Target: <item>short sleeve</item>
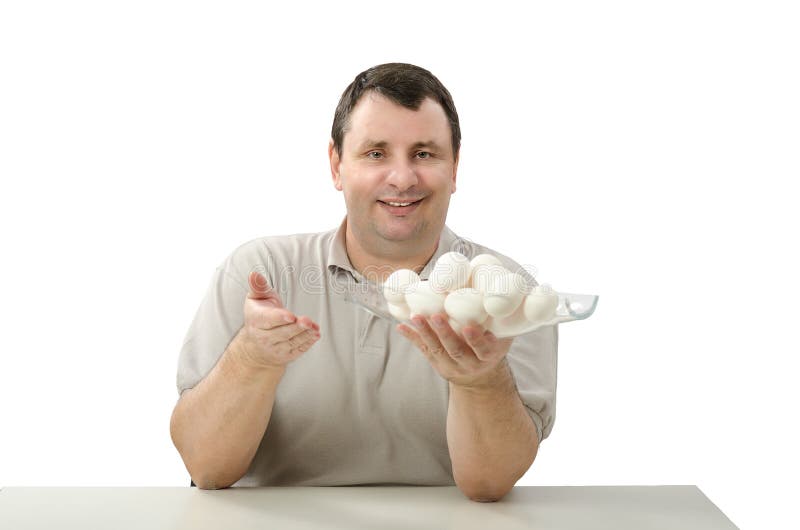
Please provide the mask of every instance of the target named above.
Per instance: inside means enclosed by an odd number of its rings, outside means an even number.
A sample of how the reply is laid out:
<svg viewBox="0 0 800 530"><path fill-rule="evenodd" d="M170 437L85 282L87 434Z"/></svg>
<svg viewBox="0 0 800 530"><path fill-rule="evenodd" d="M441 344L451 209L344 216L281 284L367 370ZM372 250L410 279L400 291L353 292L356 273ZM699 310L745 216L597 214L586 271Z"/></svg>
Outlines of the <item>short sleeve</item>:
<svg viewBox="0 0 800 530"><path fill-rule="evenodd" d="M507 356L508 363L513 374L520 397L535 425L540 442L550 434L555 420L557 372L558 325L542 327L534 331L515 337Z"/></svg>
<svg viewBox="0 0 800 530"><path fill-rule="evenodd" d="M248 292L248 287L230 273L225 265L216 268L203 298L185 337L179 355L177 374L177 388L179 393L196 385L211 371L227 347L244 323L244 302Z"/></svg>

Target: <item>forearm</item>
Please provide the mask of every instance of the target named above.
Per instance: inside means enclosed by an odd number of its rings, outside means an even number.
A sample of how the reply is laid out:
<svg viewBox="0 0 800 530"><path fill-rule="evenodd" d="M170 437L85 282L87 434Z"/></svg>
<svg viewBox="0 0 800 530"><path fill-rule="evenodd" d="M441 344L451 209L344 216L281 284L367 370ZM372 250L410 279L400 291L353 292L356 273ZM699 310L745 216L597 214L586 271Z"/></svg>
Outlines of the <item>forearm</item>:
<svg viewBox="0 0 800 530"><path fill-rule="evenodd" d="M266 430L274 402L276 390L285 368L268 369L255 367L246 363L238 350L240 343L238 333L211 372L195 387L183 393L173 412L170 426L172 439L195 483L201 488L212 489L230 486L246 473Z"/></svg>
<svg viewBox="0 0 800 530"><path fill-rule="evenodd" d="M447 439L456 484L472 500L493 501L503 497L524 474L534 461L538 447L538 437L535 426L519 397L511 372L505 360L499 366L490 383L481 388L465 388L451 383L447 423Z"/></svg>

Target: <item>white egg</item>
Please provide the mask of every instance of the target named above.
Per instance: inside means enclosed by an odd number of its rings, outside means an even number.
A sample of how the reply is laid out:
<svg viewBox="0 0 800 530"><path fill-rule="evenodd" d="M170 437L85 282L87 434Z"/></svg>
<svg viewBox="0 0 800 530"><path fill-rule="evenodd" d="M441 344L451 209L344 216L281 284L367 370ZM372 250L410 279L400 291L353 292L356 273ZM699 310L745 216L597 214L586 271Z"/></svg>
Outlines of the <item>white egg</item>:
<svg viewBox="0 0 800 530"><path fill-rule="evenodd" d="M405 302L399 303L401 304L388 303L388 309L390 314L396 319L400 321L406 321L410 319L410 308Z"/></svg>
<svg viewBox="0 0 800 530"><path fill-rule="evenodd" d="M487 320L486 326L493 334L499 338L509 337L518 335L524 332L527 328L531 327L531 323L525 318L524 309L521 304L514 313L503 318L496 318L492 317Z"/></svg>
<svg viewBox="0 0 800 530"><path fill-rule="evenodd" d="M485 321L488 315L483 306L483 295L478 290L471 288L461 288L448 294L444 302L444 308L448 316L462 323L471 324L480 324Z"/></svg>
<svg viewBox="0 0 800 530"><path fill-rule="evenodd" d="M533 292L526 296L523 306L526 319L531 322L541 322L549 320L553 318L557 307L559 303L558 295L548 286L540 286L535 287Z"/></svg>
<svg viewBox="0 0 800 530"><path fill-rule="evenodd" d="M398 269L388 277L383 285L383 294L387 301L392 304L405 304L405 293L409 290L409 286L421 280L415 271L408 269Z"/></svg>
<svg viewBox="0 0 800 530"><path fill-rule="evenodd" d="M429 316L436 313L440 313L444 312L444 302L446 295L432 290L429 281L423 280L409 286L409 290L406 294L405 298L412 315L417 314L425 316Z"/></svg>
<svg viewBox="0 0 800 530"><path fill-rule="evenodd" d="M471 267L475 267L479 265L489 264L488 265L495 264L493 265L504 266L499 258L492 254L484 253L485 254L480 254L474 257L470 262Z"/></svg>
<svg viewBox="0 0 800 530"><path fill-rule="evenodd" d="M495 256L491 254L480 254L472 259L470 262L470 277L468 282L468 286L475 287L474 282L475 272L477 268L484 265L489 266L493 266L504 270L502 262Z"/></svg>
<svg viewBox="0 0 800 530"><path fill-rule="evenodd" d="M512 314L521 304L525 296L526 284L523 277L516 273L507 272L506 274L493 276L484 294L483 304L485 309L489 315L499 318L503 318Z"/></svg>
<svg viewBox="0 0 800 530"><path fill-rule="evenodd" d="M511 273L506 268L501 265L495 264L479 264L471 270L470 281L470 287L477 289L480 292L485 294L496 277Z"/></svg>
<svg viewBox="0 0 800 530"><path fill-rule="evenodd" d="M465 287L469 281L470 269L470 263L467 257L457 252L448 252L439 257L434 266L429 277L429 280L434 291L442 293L456 290Z"/></svg>
<svg viewBox="0 0 800 530"><path fill-rule="evenodd" d="M463 328L467 326L468 324L464 324L458 321L451 318L448 322L450 326L453 330L458 336L463 338ZM479 329L488 330L488 326L487 324L491 318L489 316L485 322L481 324L469 324L474 327L479 325Z"/></svg>

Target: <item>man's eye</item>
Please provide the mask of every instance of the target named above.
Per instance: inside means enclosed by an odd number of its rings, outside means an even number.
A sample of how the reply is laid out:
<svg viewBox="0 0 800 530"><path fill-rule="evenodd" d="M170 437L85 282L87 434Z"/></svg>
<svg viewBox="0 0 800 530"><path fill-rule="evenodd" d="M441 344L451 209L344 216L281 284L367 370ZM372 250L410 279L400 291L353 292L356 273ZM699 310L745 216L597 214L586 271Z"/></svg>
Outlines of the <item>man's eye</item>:
<svg viewBox="0 0 800 530"><path fill-rule="evenodd" d="M426 159L431 157L431 153L427 152L418 152L416 156L422 159Z"/></svg>
<svg viewBox="0 0 800 530"><path fill-rule="evenodd" d="M377 159L381 158L382 157L382 153L378 151L372 151L367 154L368 158Z"/></svg>

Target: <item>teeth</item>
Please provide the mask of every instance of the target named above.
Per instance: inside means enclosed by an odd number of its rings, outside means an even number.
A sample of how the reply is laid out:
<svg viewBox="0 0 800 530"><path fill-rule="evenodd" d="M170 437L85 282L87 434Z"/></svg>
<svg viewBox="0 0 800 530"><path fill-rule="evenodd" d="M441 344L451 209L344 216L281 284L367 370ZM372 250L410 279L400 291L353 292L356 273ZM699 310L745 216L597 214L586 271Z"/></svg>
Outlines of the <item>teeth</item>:
<svg viewBox="0 0 800 530"><path fill-rule="evenodd" d="M413 203L410 202L406 203L404 203L392 202L388 202L386 203L392 206L407 206Z"/></svg>

